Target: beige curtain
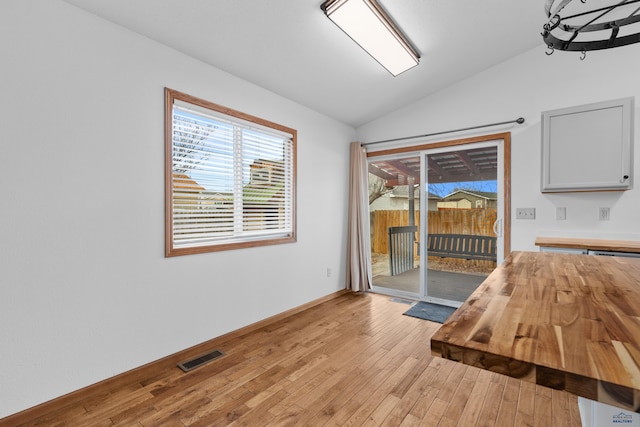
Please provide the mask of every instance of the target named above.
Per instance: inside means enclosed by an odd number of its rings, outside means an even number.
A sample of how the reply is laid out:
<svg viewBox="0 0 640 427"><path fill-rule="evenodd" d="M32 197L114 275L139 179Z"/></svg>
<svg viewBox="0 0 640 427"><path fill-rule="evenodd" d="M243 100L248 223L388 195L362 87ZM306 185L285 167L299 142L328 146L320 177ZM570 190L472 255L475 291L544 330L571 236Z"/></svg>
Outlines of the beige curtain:
<svg viewBox="0 0 640 427"><path fill-rule="evenodd" d="M357 292L371 290L372 279L370 246L368 187L368 178L366 153L364 148L359 142L352 142L350 152L350 191L348 215L347 260L347 289Z"/></svg>

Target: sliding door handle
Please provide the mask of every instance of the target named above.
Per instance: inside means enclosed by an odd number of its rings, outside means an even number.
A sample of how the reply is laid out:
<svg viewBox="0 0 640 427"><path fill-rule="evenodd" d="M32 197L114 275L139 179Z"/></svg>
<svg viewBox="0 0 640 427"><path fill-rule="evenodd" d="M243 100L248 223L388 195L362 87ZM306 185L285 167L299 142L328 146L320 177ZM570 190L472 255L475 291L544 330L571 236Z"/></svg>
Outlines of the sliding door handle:
<svg viewBox="0 0 640 427"><path fill-rule="evenodd" d="M502 220L503 219L500 218L496 219L493 225L493 230L496 237L502 237Z"/></svg>

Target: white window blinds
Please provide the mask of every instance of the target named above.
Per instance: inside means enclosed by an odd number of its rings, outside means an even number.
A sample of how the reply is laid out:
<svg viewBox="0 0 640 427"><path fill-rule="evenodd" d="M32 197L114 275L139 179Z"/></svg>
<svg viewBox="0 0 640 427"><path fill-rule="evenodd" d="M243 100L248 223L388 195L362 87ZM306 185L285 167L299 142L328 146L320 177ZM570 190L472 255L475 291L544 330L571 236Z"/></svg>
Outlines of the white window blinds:
<svg viewBox="0 0 640 427"><path fill-rule="evenodd" d="M171 248L170 252L183 249L215 246L212 250L219 250L227 247L252 246L257 242L279 243L276 239L292 239L294 235L294 186L295 139L293 134L242 118L228 115L212 109L175 99L171 107Z"/></svg>

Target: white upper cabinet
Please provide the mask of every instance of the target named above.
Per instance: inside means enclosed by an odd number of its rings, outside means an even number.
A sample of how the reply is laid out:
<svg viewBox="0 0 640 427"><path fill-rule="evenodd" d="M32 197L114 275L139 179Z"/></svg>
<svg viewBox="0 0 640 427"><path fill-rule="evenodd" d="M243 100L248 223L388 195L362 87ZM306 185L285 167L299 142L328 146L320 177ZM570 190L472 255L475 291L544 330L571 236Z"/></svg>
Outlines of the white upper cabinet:
<svg viewBox="0 0 640 427"><path fill-rule="evenodd" d="M597 191L612 190L627 190L632 188L633 176L633 143L634 97L620 99L542 112L542 167L541 192Z"/></svg>

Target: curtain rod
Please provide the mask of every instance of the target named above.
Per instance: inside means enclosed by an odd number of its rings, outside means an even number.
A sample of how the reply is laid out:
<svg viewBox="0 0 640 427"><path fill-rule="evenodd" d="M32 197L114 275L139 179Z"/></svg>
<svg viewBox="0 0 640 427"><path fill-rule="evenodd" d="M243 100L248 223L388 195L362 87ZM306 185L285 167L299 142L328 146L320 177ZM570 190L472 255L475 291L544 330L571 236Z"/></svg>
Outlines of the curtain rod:
<svg viewBox="0 0 640 427"><path fill-rule="evenodd" d="M383 143L400 141L410 139L427 137L450 133L475 129L494 126L512 123L516 123L521 124L525 122L524 118L520 117L520 118L513 120L507 121L488 124L480 125L457 129L426 134L384 140L366 143L361 144L364 146Z"/></svg>

